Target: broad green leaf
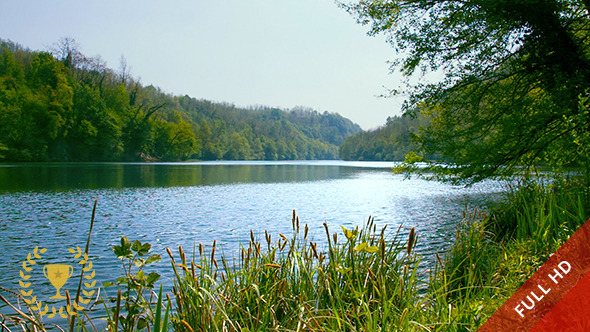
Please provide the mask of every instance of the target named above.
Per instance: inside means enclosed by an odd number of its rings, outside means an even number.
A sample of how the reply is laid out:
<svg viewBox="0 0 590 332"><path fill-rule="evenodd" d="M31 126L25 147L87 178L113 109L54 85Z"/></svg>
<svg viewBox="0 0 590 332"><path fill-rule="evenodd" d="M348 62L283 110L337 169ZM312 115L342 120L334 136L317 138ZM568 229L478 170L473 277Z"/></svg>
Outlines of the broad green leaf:
<svg viewBox="0 0 590 332"><path fill-rule="evenodd" d="M147 243L146 243L142 245L141 246L137 252L139 253L137 254L141 256L148 253L151 248L151 244Z"/></svg>
<svg viewBox="0 0 590 332"><path fill-rule="evenodd" d="M122 259L127 258L131 258L134 256L133 255L131 251L128 247L122 246L114 246L113 249L113 251L117 257L117 258Z"/></svg>
<svg viewBox="0 0 590 332"><path fill-rule="evenodd" d="M121 247L126 248L130 248L131 246L131 245L127 237L123 236L122 238L121 236Z"/></svg>
<svg viewBox="0 0 590 332"><path fill-rule="evenodd" d="M141 242L139 240L135 240L133 243L133 245L131 247L132 250L137 253L141 248L142 246Z"/></svg>
<svg viewBox="0 0 590 332"><path fill-rule="evenodd" d="M157 254L152 254L154 255L151 255L146 259L145 264L149 264L155 262L157 262L161 260L161 256Z"/></svg>
<svg viewBox="0 0 590 332"><path fill-rule="evenodd" d="M378 251L378 247L376 246L369 246L365 248L365 251L371 253L377 252Z"/></svg>
<svg viewBox="0 0 590 332"><path fill-rule="evenodd" d="M365 242L363 242L356 246L353 250L356 251L360 252L360 251L364 250L367 246L368 244Z"/></svg>

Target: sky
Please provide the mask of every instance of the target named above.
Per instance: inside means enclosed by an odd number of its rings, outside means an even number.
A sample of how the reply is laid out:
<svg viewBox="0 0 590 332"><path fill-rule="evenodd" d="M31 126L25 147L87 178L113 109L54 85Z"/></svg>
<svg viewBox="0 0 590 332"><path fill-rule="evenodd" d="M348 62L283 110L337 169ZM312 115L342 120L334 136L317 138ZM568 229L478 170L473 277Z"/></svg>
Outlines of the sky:
<svg viewBox="0 0 590 332"><path fill-rule="evenodd" d="M355 18L329 0L177 0L173 1L139 0L20 0L16 1L0 0L0 38L13 41L33 50L48 50L61 39L67 37L75 39L86 56L100 56L111 69L118 70L123 56L132 75L146 85L154 85L171 94L230 103L243 107L262 105L287 109L299 106L309 107L321 112L337 112L357 123L365 130L385 124L387 117L400 114L403 97L383 98L387 91L401 85L401 76L390 73L389 62L397 55L383 36L370 37L366 34L368 27L357 24Z"/></svg>

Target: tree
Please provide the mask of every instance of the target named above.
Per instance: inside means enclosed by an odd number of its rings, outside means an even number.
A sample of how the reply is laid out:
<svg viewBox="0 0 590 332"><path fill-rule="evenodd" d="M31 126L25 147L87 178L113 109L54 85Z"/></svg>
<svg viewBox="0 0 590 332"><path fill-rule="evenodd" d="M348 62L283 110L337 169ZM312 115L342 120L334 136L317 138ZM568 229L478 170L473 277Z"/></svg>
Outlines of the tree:
<svg viewBox="0 0 590 332"><path fill-rule="evenodd" d="M589 28L590 1L547 0L527 1L501 0L436 1L424 0L368 0L342 6L355 15L360 23L371 25L370 34L386 33L393 47L403 56L393 64L409 78L417 71L437 71L444 74L444 79L437 83L413 85L410 91L410 97L404 106L405 113L415 114L420 111L433 116L433 124L419 135L419 141L426 152L440 152L444 160L454 164L453 168L431 168L442 173L454 173L452 179L474 182L495 175L509 175L521 166L530 167L541 162L550 162L571 137L571 132L581 128L590 129L590 118L580 122L574 127L566 125L564 120L579 114L578 97L583 94L590 79ZM579 165L588 162L588 156L578 154L569 166Z"/></svg>
<svg viewBox="0 0 590 332"><path fill-rule="evenodd" d="M250 146L246 138L239 133L235 132L230 135L228 146L228 150L225 155L225 158L229 160L246 160L250 159Z"/></svg>

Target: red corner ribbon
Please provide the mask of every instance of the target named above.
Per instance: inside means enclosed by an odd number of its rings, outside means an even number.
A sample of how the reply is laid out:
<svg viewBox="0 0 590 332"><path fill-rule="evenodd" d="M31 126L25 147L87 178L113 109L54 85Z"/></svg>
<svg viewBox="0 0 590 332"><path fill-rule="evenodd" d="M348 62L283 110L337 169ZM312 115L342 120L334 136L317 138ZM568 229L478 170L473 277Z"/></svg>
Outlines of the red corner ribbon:
<svg viewBox="0 0 590 332"><path fill-rule="evenodd" d="M579 229L531 276L481 327L478 331L512 331L590 331L590 219Z"/></svg>

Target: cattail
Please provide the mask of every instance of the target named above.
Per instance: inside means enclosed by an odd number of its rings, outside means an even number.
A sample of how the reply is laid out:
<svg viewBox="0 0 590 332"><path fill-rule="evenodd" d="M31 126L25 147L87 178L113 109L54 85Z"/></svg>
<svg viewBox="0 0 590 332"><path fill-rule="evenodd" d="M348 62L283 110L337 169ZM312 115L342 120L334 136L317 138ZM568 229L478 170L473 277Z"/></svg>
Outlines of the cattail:
<svg viewBox="0 0 590 332"><path fill-rule="evenodd" d="M214 259L215 254L216 246L216 241L215 239L212 246L211 258L212 262L215 258Z"/></svg>
<svg viewBox="0 0 590 332"><path fill-rule="evenodd" d="M439 252L435 253L436 258L440 266L442 267L444 266L441 258L438 253Z"/></svg>
<svg viewBox="0 0 590 332"><path fill-rule="evenodd" d="M416 237L415 231L415 227L411 227L413 228L410 230L408 242L407 249L407 253L410 254L411 254L412 248L415 243Z"/></svg>
<svg viewBox="0 0 590 332"><path fill-rule="evenodd" d="M179 245L179 251L181 258L183 266L184 265L186 265L186 259L185 254L182 248L183 247Z"/></svg>
<svg viewBox="0 0 590 332"><path fill-rule="evenodd" d="M218 263L216 259L214 258L212 258L212 262L213 262L217 270L219 269Z"/></svg>
<svg viewBox="0 0 590 332"><path fill-rule="evenodd" d="M386 229L388 225L386 224L382 229L380 235L381 238L384 238L384 234Z"/></svg>
<svg viewBox="0 0 590 332"><path fill-rule="evenodd" d="M309 229L307 224L305 225L304 234L304 239L307 239L307 237Z"/></svg>
<svg viewBox="0 0 590 332"><path fill-rule="evenodd" d="M310 245L312 249L314 257L319 258L317 251L316 244L312 242L310 242Z"/></svg>
<svg viewBox="0 0 590 332"><path fill-rule="evenodd" d="M68 313L72 311L73 308L72 308L70 295L68 290L65 291L67 300L67 306L66 310ZM40 308L40 305L39 306Z"/></svg>
<svg viewBox="0 0 590 332"><path fill-rule="evenodd" d="M165 248L172 261L173 264L175 260L174 261L174 257L171 251L167 246L166 248Z"/></svg>
<svg viewBox="0 0 590 332"><path fill-rule="evenodd" d="M296 219L296 210L294 209L293 211L292 224L293 229L296 229L295 225Z"/></svg>

